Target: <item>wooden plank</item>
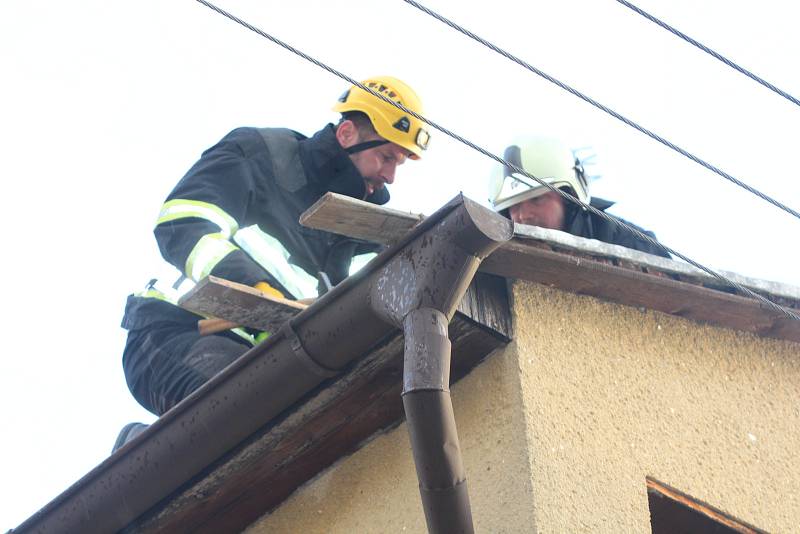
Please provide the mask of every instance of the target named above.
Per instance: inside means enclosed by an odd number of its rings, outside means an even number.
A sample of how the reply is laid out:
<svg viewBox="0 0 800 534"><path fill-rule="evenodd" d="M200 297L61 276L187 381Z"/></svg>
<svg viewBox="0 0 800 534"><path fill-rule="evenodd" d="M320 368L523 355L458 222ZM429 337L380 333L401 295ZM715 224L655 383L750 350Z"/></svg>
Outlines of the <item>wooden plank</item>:
<svg viewBox="0 0 800 534"><path fill-rule="evenodd" d="M276 332L280 326L306 308L306 305L290 300L269 296L254 288L212 276L209 276L201 281L179 300L179 305L185 309L198 314L227 320L240 325L268 332Z"/></svg>
<svg viewBox="0 0 800 534"><path fill-rule="evenodd" d="M514 239L506 243L481 264L480 270L487 273L552 285L560 289L601 298L622 304L648 308L705 323L746 331L762 336L800 342L800 323L762 305L758 301L721 290L719 281L698 270L679 262L620 247L544 229L521 227ZM350 219L349 212L354 204L351 198L328 193L300 218L304 224L358 238L367 238L383 243L390 243L398 239L414 225L417 217L363 202L358 205L358 220ZM800 290L787 285L749 279L736 275L738 282L764 294L780 305L800 310L800 301L795 298ZM373 227L383 228L380 232L374 232Z"/></svg>
<svg viewBox="0 0 800 534"><path fill-rule="evenodd" d="M198 284L180 300L181 306L192 312L217 318L237 324L271 332L275 332L286 321L307 307L307 305L292 301L268 296L253 288L216 277L210 276ZM477 273L457 309L467 318L474 321L477 325L486 327L510 340L512 336L511 321L505 279L484 273Z"/></svg>
<svg viewBox="0 0 800 534"><path fill-rule="evenodd" d="M659 497L663 497L711 520L718 526L724 526L728 529L714 529L713 532L734 532L744 534L766 534L766 532L733 517L712 506L698 500L647 476L646 481L648 493ZM662 512L659 517L663 516L666 520L675 519L675 516L679 516L674 509ZM691 519L679 526L691 528ZM700 532L698 528L685 531ZM657 532L654 525L653 532ZM671 528L669 532L675 532Z"/></svg>
<svg viewBox="0 0 800 534"><path fill-rule="evenodd" d="M526 241L545 249L573 254L592 259L606 259L616 265L627 265L648 272L658 272L672 275L676 279L729 291L728 287L714 277L686 263L648 254L632 249L549 229L517 224L514 232L518 241ZM392 243L412 228L423 216L386 208L329 192L301 216L301 224L311 227L357 238L367 239L384 244ZM800 297L800 288L786 284L751 278L727 271L717 271L728 278L751 289L773 296L777 302L783 298L797 301ZM380 227L381 231L375 232L374 227ZM356 216L350 217L351 210Z"/></svg>
<svg viewBox="0 0 800 534"><path fill-rule="evenodd" d="M401 332L396 330L344 373L324 383L282 416L273 421L182 488L125 529L125 533L176 532L208 533L241 531L259 517L278 506L298 487L338 460L360 448L369 437L402 421L403 413L401 395L404 340ZM507 343L509 332L500 333L480 322L484 317L499 325L510 325L510 310L502 305L508 302L504 281L484 280L479 290L482 298L470 297L470 303L483 302L491 311L482 311L471 305L473 318L457 311L448 328L452 345L451 382L456 382L493 351Z"/></svg>
<svg viewBox="0 0 800 534"><path fill-rule="evenodd" d="M300 223L305 226L382 244L391 244L403 236L425 217L420 214L415 214L378 206L364 201L333 193L327 193L301 215Z"/></svg>
<svg viewBox="0 0 800 534"><path fill-rule="evenodd" d="M595 259L608 259L615 265L622 265L648 272L655 272L668 274L679 280L721 289L729 292L731 287L705 272L687 263L653 255L629 248L550 229L524 225L515 225L515 236L522 240L528 240L545 244L548 249L558 252L565 252L569 254L576 254ZM754 290L781 298L800 299L800 287L764 280L746 277L732 272L717 270L717 272L728 279Z"/></svg>

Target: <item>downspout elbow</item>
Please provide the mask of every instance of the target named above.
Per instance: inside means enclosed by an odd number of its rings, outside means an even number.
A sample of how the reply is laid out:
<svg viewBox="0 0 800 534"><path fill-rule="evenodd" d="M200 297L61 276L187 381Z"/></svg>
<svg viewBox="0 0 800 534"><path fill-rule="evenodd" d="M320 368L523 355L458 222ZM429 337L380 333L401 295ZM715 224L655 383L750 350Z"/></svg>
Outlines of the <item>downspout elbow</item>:
<svg viewBox="0 0 800 534"><path fill-rule="evenodd" d="M465 475L449 388L451 345L448 335L448 324L482 260L513 235L513 224L507 219L461 196L448 205L449 212L427 233L393 258L375 278L370 295L371 306L386 322L404 328L405 342L403 400L418 478L423 507L429 532L437 534L457 534L474 532Z"/></svg>

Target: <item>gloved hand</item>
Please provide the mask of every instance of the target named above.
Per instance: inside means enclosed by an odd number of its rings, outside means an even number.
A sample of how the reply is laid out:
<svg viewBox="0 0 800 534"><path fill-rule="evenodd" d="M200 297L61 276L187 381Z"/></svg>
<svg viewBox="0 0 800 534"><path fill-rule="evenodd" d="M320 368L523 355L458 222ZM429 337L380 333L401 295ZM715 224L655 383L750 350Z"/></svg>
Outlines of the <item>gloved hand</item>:
<svg viewBox="0 0 800 534"><path fill-rule="evenodd" d="M281 292L273 287L265 281L260 281L255 284L254 287L263 293L269 296L279 298L286 298Z"/></svg>

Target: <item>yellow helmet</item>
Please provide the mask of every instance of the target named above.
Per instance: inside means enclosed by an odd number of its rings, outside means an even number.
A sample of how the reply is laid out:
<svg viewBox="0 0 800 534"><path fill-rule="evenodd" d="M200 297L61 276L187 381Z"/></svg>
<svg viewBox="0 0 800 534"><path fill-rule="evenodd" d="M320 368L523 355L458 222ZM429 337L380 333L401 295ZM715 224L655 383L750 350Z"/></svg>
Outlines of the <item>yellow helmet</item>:
<svg viewBox="0 0 800 534"><path fill-rule="evenodd" d="M389 103L354 85L340 97L333 110L342 113L350 111L358 111L367 115L377 134L388 141L404 148L411 153L410 159L419 159L423 151L427 149L430 136L425 124L421 121ZM387 76L377 76L360 82L365 86L418 114L422 114L422 104L417 94L407 85L399 79Z"/></svg>

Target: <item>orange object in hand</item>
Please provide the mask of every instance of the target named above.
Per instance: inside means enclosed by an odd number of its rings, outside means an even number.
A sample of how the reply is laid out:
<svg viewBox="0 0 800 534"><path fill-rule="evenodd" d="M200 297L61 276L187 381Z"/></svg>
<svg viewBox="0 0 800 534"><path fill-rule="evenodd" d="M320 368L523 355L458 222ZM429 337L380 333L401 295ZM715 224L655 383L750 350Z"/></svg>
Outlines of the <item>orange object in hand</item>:
<svg viewBox="0 0 800 534"><path fill-rule="evenodd" d="M269 296L273 297L282 298L286 297L278 290L273 287L265 281L260 281L253 286L263 293Z"/></svg>

